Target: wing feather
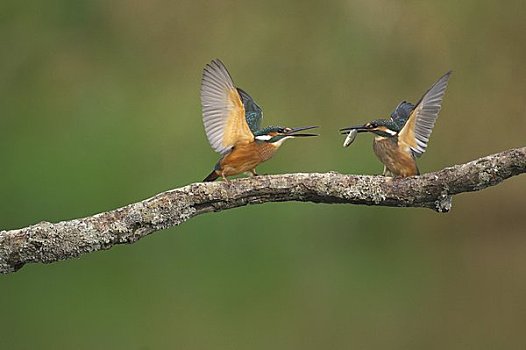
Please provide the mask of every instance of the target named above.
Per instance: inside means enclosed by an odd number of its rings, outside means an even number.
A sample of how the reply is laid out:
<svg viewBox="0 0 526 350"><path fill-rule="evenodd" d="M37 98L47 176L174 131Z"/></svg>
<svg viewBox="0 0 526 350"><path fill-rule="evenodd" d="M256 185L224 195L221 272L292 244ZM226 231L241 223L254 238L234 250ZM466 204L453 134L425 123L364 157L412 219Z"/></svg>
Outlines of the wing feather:
<svg viewBox="0 0 526 350"><path fill-rule="evenodd" d="M396 124L400 129L404 126L408 119L415 106L412 104L406 101L401 101L395 109L391 114L391 118Z"/></svg>
<svg viewBox="0 0 526 350"><path fill-rule="evenodd" d="M248 125L252 132L254 133L261 129L261 123L263 116L262 110L261 108L248 93L240 88L237 88L244 106L245 110L245 117Z"/></svg>
<svg viewBox="0 0 526 350"><path fill-rule="evenodd" d="M204 126L207 137L212 148L217 152L223 154L227 152L237 143L244 143L253 141L254 137L245 119L245 110L239 94L233 83L232 79L225 66L219 59L215 59L204 67L201 85L201 101Z"/></svg>
<svg viewBox="0 0 526 350"><path fill-rule="evenodd" d="M404 126L400 132L398 137L399 143L409 146L413 154L418 157L422 155L425 151L433 128L439 113L448 82L452 72L450 71L438 80L424 95L413 110Z"/></svg>

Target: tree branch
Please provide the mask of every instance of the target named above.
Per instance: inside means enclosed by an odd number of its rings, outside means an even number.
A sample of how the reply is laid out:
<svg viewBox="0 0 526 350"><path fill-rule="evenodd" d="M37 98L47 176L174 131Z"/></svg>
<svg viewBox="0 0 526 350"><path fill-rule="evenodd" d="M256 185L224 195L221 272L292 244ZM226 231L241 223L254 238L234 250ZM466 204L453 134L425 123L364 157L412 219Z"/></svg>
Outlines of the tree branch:
<svg viewBox="0 0 526 350"><path fill-rule="evenodd" d="M55 223L43 222L20 229L0 232L0 273L15 272L25 264L34 262L47 263L73 258L91 252L110 248L117 244L132 243L153 232L178 225L195 216L208 212L219 211L251 204L292 201L323 203L343 203L400 207L422 207L445 213L451 209L451 196L460 193L480 190L497 184L510 177L526 172L526 147L509 150L435 172L409 178L393 179L380 176L345 175L333 172L325 173L273 175L239 179L231 182L198 183L161 193L151 198L121 208L84 218Z"/></svg>

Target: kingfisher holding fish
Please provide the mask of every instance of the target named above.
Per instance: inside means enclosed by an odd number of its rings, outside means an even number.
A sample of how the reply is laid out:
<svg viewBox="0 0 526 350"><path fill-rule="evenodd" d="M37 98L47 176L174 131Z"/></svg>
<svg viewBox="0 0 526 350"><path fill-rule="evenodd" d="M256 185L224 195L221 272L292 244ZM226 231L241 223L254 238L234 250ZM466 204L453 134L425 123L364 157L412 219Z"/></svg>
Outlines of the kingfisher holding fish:
<svg viewBox="0 0 526 350"><path fill-rule="evenodd" d="M344 147L349 146L354 140L358 133L369 132L376 134L373 143L373 149L376 155L384 165L383 176L403 177L419 175L419 170L416 163L416 158L420 157L425 151L433 128L439 113L450 76L453 72L449 71L438 80L423 96L415 105L403 100L392 113L390 119L377 119L360 126L354 126L341 129L342 134L348 134L344 142Z"/></svg>
<svg viewBox="0 0 526 350"><path fill-rule="evenodd" d="M317 128L317 126L294 128L275 126L261 127L261 122L263 117L262 110L247 92L234 86L232 78L224 65L218 58L205 66L203 73L201 85L201 101L204 127L209 143L215 151L221 154L221 158L217 163L212 172L202 181L213 181L219 177L227 181L227 177L247 172L257 177L256 167L263 162L271 158L285 140L292 138L318 136L317 134L299 133L301 131Z"/></svg>

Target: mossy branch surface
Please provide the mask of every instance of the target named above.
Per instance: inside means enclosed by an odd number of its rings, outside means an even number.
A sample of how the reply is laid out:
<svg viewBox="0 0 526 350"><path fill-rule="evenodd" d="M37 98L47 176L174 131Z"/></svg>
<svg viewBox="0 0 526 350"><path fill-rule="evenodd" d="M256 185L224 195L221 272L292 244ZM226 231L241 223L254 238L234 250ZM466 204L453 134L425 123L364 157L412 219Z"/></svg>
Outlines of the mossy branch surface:
<svg viewBox="0 0 526 350"><path fill-rule="evenodd" d="M455 194L480 190L498 184L508 178L526 172L526 147L509 150L435 172L409 178L395 179L380 176L346 175L334 172L324 173L301 173L265 176L237 179L230 182L197 183L161 193L151 198L110 211L83 218L55 223L43 222L20 229L0 231L0 273L15 272L27 263L47 263L74 258L87 253L110 248L117 244L132 243L153 232L178 225L197 215L234 208L250 204L291 201L322 203L341 203L398 207L418 207L429 208L439 212L448 212L451 208L451 197Z"/></svg>

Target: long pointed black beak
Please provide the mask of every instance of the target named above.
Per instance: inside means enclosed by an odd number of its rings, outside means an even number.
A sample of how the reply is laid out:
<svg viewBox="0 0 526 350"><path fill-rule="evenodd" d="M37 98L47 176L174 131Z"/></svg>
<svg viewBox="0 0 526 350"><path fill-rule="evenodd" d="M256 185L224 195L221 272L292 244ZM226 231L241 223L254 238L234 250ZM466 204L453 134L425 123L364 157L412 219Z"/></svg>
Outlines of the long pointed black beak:
<svg viewBox="0 0 526 350"><path fill-rule="evenodd" d="M353 126L340 129L341 134L348 134L350 130L355 130L359 133L362 132L366 132L370 130L364 125L356 125L358 126Z"/></svg>
<svg viewBox="0 0 526 350"><path fill-rule="evenodd" d="M318 128L318 126L306 126L308 127L304 127L292 128L290 131L286 132L286 135L289 135L295 137L304 137L319 136L318 134L302 133L297 133L297 132L306 130L310 130L316 128Z"/></svg>

